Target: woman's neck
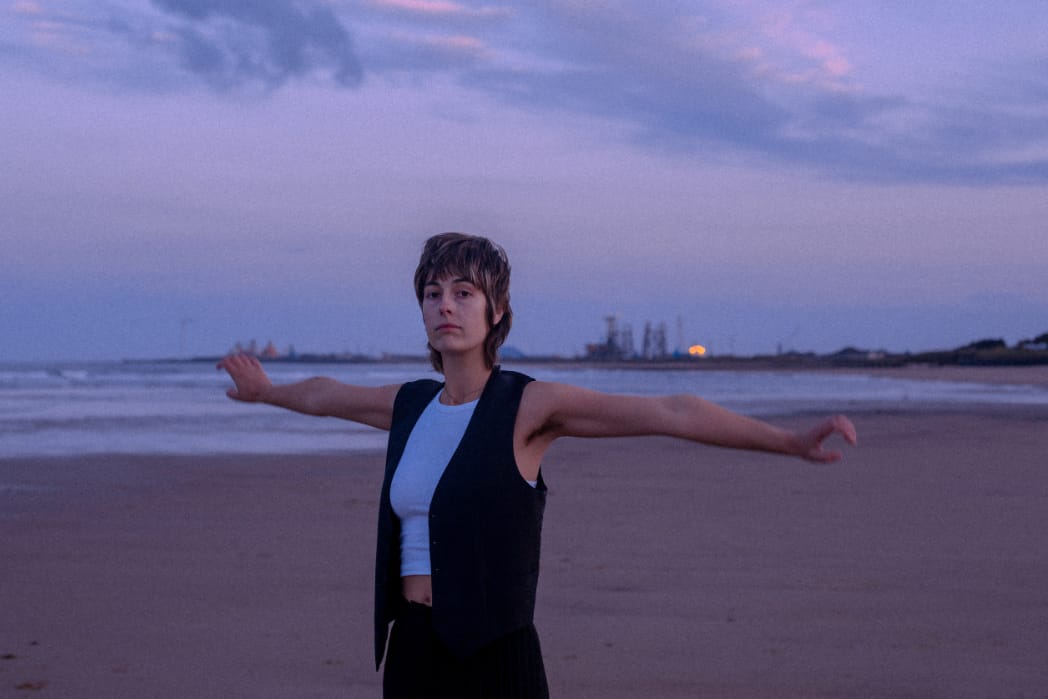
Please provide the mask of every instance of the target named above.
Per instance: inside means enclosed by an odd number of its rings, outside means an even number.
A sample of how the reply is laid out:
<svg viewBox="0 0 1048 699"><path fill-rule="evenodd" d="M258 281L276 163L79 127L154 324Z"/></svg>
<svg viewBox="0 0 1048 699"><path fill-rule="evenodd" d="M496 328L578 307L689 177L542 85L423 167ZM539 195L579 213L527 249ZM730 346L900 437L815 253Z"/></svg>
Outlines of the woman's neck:
<svg viewBox="0 0 1048 699"><path fill-rule="evenodd" d="M483 362L478 363L474 362L464 363L453 360L449 363L445 357L444 370L445 386L440 398L441 403L455 405L466 403L478 399L483 390L492 372Z"/></svg>

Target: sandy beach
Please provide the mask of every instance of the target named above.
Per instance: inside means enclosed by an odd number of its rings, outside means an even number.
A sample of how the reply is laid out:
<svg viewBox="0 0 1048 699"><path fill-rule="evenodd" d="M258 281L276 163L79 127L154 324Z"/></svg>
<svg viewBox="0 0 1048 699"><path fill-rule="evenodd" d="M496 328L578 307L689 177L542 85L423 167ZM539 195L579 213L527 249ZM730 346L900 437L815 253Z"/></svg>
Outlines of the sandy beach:
<svg viewBox="0 0 1048 699"><path fill-rule="evenodd" d="M554 697L1048 697L1048 411L1042 408L972 407L948 411L855 413L861 444L840 465L816 466L772 456L725 451L657 438L596 441L564 440L553 448L544 466L549 488L537 621ZM0 697L380 697L380 677L370 660L374 526L383 455L370 453L332 456L198 457L126 456L1 460ZM807 425L803 416L774 421L784 425Z"/></svg>

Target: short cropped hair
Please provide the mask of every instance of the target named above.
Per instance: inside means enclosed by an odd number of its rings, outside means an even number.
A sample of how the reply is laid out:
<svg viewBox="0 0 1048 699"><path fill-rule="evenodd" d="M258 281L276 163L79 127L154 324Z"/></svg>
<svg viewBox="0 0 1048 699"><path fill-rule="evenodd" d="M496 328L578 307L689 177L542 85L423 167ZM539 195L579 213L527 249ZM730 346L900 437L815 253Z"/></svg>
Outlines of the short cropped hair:
<svg viewBox="0 0 1048 699"><path fill-rule="evenodd" d="M465 279L483 292L487 300L487 315L489 330L484 345L486 366L490 369L494 367L498 356L498 351L508 335L512 324L509 287L510 279L510 266L505 251L498 245L483 237L454 232L449 232L433 236L426 241L414 277L416 296L421 307L425 287L431 281L449 277ZM443 373L442 355L427 343L431 363L436 371ZM498 323L494 323L496 309L503 313Z"/></svg>

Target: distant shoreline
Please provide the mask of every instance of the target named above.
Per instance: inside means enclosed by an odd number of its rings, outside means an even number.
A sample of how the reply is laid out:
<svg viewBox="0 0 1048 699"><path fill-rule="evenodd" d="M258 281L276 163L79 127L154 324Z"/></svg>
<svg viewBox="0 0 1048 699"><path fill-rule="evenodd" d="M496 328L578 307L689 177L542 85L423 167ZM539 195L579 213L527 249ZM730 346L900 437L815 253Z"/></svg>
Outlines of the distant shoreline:
<svg viewBox="0 0 1048 699"><path fill-rule="evenodd" d="M1025 385L1048 389L1048 352L1027 352L1026 362L1007 361L1003 356L996 362L987 357L979 357L980 362L945 361L918 361L913 354L908 361L842 361L833 357L789 356L743 358L733 357L708 357L699 359L604 361L555 357L533 357L506 359L502 362L507 366L540 366L556 369L591 369L637 371L726 371L749 372L786 371L823 372L922 381L940 381L1011 385ZM311 364L428 364L428 357L356 358L352 359L332 357L320 359L320 355L311 355L314 359L271 359L262 361ZM190 359L151 360L124 360L135 363L147 363L151 361L166 361L186 363L218 362L219 357L202 357Z"/></svg>
<svg viewBox="0 0 1048 699"><path fill-rule="evenodd" d="M1008 376L1014 370L1048 368L1048 350L1001 349L997 350L960 350L897 355L851 351L825 355L792 353L788 354L746 357L727 356L701 357L674 357L658 359L596 359L584 357L536 356L503 357L501 362L507 365L541 365L559 368L592 368L634 370L813 371L831 370L851 373L864 372L912 378L922 370L937 372L943 370L997 369L1006 372L1002 377ZM305 364L428 364L429 357L421 355L389 355L378 357L359 355L332 354L303 354L292 356L260 357L262 362ZM186 358L126 359L123 363L136 364L159 362L184 363L216 363L223 357L217 355Z"/></svg>

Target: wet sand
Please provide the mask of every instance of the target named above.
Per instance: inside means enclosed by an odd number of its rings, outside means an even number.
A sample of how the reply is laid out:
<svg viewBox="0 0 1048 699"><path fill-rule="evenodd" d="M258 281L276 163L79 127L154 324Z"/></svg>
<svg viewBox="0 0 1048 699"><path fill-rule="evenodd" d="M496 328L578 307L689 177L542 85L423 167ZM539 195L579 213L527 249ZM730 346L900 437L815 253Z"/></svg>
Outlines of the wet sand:
<svg viewBox="0 0 1048 699"><path fill-rule="evenodd" d="M656 438L593 441L563 440L550 452L544 471L550 485L537 620L554 697L1048 697L1048 409L997 407L923 413L855 413L862 443L840 465L815 466L780 457L727 451ZM379 697L381 680L371 661L373 545L382 454L290 457L176 457L125 456L0 461L0 596L0 697ZM787 425L808 424L797 417L775 421Z"/></svg>

